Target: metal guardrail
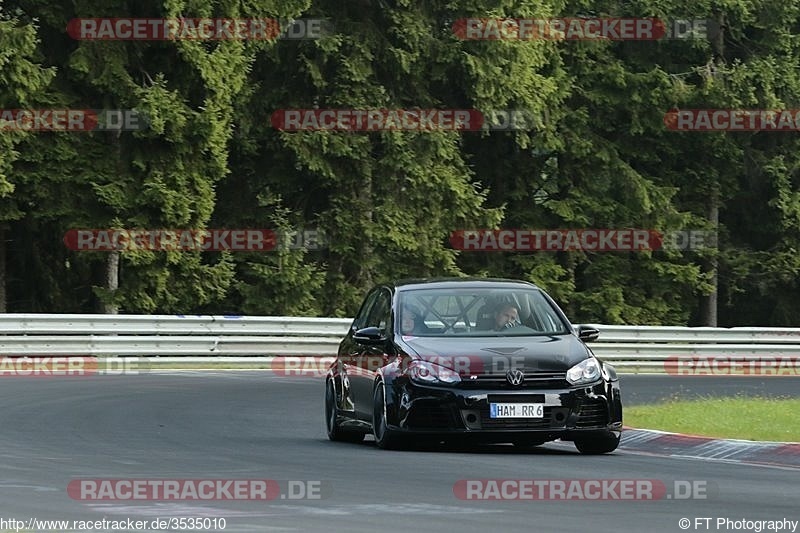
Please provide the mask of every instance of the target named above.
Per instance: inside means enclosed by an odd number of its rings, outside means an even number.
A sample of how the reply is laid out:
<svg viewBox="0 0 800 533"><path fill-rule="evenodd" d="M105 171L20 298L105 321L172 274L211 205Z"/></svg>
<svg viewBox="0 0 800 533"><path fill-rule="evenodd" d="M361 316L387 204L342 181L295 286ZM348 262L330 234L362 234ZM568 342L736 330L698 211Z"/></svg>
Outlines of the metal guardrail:
<svg viewBox="0 0 800 533"><path fill-rule="evenodd" d="M709 359L718 358L729 360L734 359L746 362L774 358L793 357L797 361L800 356L800 328L774 328L752 327L720 328L704 327L593 325L601 331L599 339L589 345L598 357L613 364L620 372L637 373L665 373L668 360L692 357Z"/></svg>
<svg viewBox="0 0 800 533"><path fill-rule="evenodd" d="M246 358L255 362L269 362L268 357L278 355L335 356L338 344L350 325L352 319L191 315L94 315L0 314L0 356L30 356L39 355L121 357L144 356L166 362L175 358L211 358L215 361ZM600 338L591 344L593 351L601 358L628 372L663 372L667 358L694 356L699 357L732 357L748 359L781 356L800 357L800 328L705 328L645 326L594 325L601 331Z"/></svg>
<svg viewBox="0 0 800 533"><path fill-rule="evenodd" d="M318 337L343 336L353 319L289 317L248 317L232 315L118 315L56 314L0 314L0 334L23 335L87 335L110 335L114 334L135 335L213 335L294 336Z"/></svg>

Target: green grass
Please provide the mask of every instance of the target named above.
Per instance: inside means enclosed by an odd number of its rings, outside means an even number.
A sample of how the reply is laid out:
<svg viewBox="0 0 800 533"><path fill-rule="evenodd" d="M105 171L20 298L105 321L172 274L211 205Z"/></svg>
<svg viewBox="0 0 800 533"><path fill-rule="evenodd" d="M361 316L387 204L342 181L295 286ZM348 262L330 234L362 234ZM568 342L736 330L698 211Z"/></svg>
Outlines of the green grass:
<svg viewBox="0 0 800 533"><path fill-rule="evenodd" d="M694 401L671 400L660 404L626 407L624 411L624 425L636 428L651 429L721 438L787 442L800 442L800 399L791 398L729 397L727 398L710 398Z"/></svg>

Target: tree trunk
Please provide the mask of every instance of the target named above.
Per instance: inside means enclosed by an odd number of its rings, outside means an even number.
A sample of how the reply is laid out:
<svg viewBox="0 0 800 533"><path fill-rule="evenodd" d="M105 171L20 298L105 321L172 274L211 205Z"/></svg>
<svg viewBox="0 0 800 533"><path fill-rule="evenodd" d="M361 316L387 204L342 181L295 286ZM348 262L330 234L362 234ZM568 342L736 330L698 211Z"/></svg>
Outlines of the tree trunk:
<svg viewBox="0 0 800 533"><path fill-rule="evenodd" d="M701 307L701 317L702 325L712 327L718 327L718 260L715 251L714 254L704 265L704 270L712 275L710 280L713 286L713 291L708 295L702 298ZM712 242L718 244L719 203L718 192L715 190L712 196L709 211L709 220L714 226Z"/></svg>
<svg viewBox="0 0 800 533"><path fill-rule="evenodd" d="M105 284L106 288L113 292L117 290L119 286L119 275L120 253L119 251L113 251L109 253L106 264L106 277ZM105 303L103 306L103 312L106 314L118 314L118 309L116 305L109 303Z"/></svg>
<svg viewBox="0 0 800 533"><path fill-rule="evenodd" d="M708 295L702 298L700 318L702 325L713 327L718 327L718 259L715 251L710 259L703 263L704 271L710 274L710 281L713 286L713 291ZM724 65L724 39L725 19L723 14L719 13L717 17L718 32L712 39L712 47L714 54L709 64L715 67ZM714 246L718 246L719 204L720 183L715 183L712 190L708 207L708 220L713 224L713 240ZM714 68L708 71L709 78L713 78L718 69Z"/></svg>
<svg viewBox="0 0 800 533"><path fill-rule="evenodd" d="M107 257L105 279L105 286L111 294L115 293L119 287L120 251L111 251ZM121 134L121 129L109 133L110 140L115 149L116 155L116 164L120 172L120 175L124 175L123 155L122 151ZM118 314L118 308L115 304L107 303L103 303L103 314ZM107 107L111 106L107 102Z"/></svg>
<svg viewBox="0 0 800 533"><path fill-rule="evenodd" d="M371 230L374 226L373 211L374 200L373 199L373 189L372 170L370 167L365 176L363 186L358 191L358 203L361 207L363 216L362 221L363 228ZM358 281L359 286L366 290L372 287L374 282L373 277L373 266L371 261L359 263ZM361 240L360 257L367 258L373 258L373 248L370 240L365 238Z"/></svg>

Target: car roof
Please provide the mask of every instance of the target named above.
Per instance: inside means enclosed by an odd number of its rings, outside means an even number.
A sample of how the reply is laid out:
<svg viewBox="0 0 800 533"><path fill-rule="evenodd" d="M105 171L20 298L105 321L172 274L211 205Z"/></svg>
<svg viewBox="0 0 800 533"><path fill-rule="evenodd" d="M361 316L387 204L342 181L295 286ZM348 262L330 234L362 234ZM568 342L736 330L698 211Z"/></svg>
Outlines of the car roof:
<svg viewBox="0 0 800 533"><path fill-rule="evenodd" d="M463 288L467 289L474 288L503 288L524 289L539 288L534 284L526 281L498 278L452 277L440 277L436 278L404 279L397 280L384 284L393 287L398 291L426 289Z"/></svg>

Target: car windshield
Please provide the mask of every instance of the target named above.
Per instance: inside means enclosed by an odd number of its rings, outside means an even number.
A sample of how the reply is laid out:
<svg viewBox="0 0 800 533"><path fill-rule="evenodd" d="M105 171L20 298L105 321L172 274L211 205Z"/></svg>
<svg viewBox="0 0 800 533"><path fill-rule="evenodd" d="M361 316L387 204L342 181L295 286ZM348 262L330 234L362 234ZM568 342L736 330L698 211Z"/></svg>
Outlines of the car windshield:
<svg viewBox="0 0 800 533"><path fill-rule="evenodd" d="M531 336L568 334L571 329L539 289L505 289L501 288L481 289L448 288L444 289L428 289L408 290L400 292L396 329L404 335L436 337L443 336L481 337L492 336Z"/></svg>

